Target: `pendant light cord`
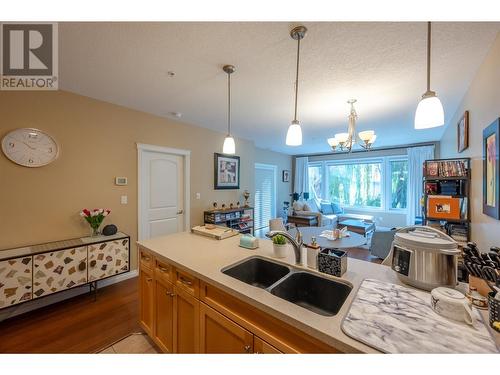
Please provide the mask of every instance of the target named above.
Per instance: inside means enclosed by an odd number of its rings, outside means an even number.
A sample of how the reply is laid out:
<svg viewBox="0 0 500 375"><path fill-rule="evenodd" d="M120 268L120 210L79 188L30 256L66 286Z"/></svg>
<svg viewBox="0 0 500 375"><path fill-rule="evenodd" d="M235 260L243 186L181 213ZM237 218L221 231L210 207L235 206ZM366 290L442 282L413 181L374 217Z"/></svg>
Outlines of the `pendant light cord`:
<svg viewBox="0 0 500 375"><path fill-rule="evenodd" d="M298 84L299 70L299 66L300 46L300 42L301 38L300 37L296 40L298 41L297 53L296 72L295 91L295 105L294 118L294 122L297 122L297 114L298 94Z"/></svg>
<svg viewBox="0 0 500 375"><path fill-rule="evenodd" d="M430 75L431 55L431 22L428 22L427 49L427 92L431 91L430 90Z"/></svg>
<svg viewBox="0 0 500 375"><path fill-rule="evenodd" d="M230 137L231 133L231 123L230 118L231 120L231 89L230 78L231 74L228 73L228 134Z"/></svg>

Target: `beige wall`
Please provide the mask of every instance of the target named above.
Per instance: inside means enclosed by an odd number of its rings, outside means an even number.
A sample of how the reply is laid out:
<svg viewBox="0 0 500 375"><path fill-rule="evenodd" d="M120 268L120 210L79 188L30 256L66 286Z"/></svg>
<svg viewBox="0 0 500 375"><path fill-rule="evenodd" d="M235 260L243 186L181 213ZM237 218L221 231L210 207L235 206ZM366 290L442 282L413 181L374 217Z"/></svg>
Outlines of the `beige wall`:
<svg viewBox="0 0 500 375"><path fill-rule="evenodd" d="M441 140L441 157L445 158L456 157L471 157L472 161L471 212L472 226L471 232L473 241L477 242L482 250L487 250L491 245L500 246L500 222L482 213L482 133L484 129L500 116L500 33L488 55L476 74L462 102L453 117ZM456 124L466 109L470 112L469 148L459 155L457 151L457 131Z"/></svg>
<svg viewBox="0 0 500 375"><path fill-rule="evenodd" d="M81 208L107 207L113 211L104 223L114 223L123 231L130 234L134 243L137 238L137 155L136 142L191 150L191 225L201 224L203 220L202 211L210 207L212 201L227 202L243 201L242 194L244 189L254 192L254 161L270 163L276 162L281 166L290 165L292 157L267 151L257 151L252 141L236 139L237 155L241 156L241 173L240 190L221 191L213 189L213 153L221 151L224 134L159 117L66 92L0 92L0 137L12 129L23 127L35 127L46 131L60 143L61 152L57 161L45 167L30 169L16 165L8 160L0 152L0 249L88 235L89 231L88 225L77 215ZM128 176L128 186L114 186L115 176ZM120 195L128 195L128 205L120 205ZM280 194L287 195L286 186L280 186ZM194 199L197 192L202 194L200 200ZM136 264L135 253L131 264Z"/></svg>

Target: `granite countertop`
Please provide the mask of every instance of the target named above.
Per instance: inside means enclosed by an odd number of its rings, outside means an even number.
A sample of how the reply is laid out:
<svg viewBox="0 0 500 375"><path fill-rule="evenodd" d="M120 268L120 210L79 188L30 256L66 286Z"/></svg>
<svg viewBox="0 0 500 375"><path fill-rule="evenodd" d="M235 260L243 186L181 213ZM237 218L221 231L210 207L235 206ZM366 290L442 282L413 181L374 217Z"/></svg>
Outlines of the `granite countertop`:
<svg viewBox="0 0 500 375"><path fill-rule="evenodd" d="M341 329L342 321L347 314L361 284L365 278L375 279L401 285L395 274L389 267L355 259L349 258L347 270L342 279L352 284L353 289L337 315L332 317L322 316L273 295L265 290L251 286L222 273L221 269L251 256L257 255L271 258L275 261L286 263L295 266L293 250L291 246L287 257L282 259L272 258L272 242L266 239L259 239L260 247L254 251L239 247L239 236L231 237L220 241L184 232L171 235L137 242L143 247L151 251L157 256L209 283L238 298L293 326L307 334L316 338L344 352L381 353L373 348L347 336ZM302 264L306 264L305 259L305 251L302 251ZM306 267L298 266L313 272L317 272ZM331 276L320 274L327 277Z"/></svg>

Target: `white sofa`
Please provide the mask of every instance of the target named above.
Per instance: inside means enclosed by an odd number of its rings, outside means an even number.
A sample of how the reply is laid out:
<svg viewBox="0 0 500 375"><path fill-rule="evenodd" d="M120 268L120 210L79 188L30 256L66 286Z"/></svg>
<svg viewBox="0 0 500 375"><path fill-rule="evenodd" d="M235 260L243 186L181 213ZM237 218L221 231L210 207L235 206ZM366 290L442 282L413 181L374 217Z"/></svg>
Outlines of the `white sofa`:
<svg viewBox="0 0 500 375"><path fill-rule="evenodd" d="M297 201L293 203L292 208L296 215L301 216L315 216L318 221L318 226L329 226L336 227L338 220L338 215L334 214L325 214L321 212L320 206L315 199L310 199L307 201Z"/></svg>

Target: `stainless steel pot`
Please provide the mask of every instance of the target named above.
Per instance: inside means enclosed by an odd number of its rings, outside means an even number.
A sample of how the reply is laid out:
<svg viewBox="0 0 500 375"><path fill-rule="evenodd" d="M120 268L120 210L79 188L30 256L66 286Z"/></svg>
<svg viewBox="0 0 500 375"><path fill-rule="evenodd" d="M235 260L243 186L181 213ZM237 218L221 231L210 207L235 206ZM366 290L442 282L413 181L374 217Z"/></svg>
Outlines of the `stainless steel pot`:
<svg viewBox="0 0 500 375"><path fill-rule="evenodd" d="M442 286L453 287L457 286L457 274L458 256L459 252L457 244L453 239L442 232L433 228L424 226L412 226L399 229L396 233L392 245L392 258L391 267L396 272L398 277L402 282L424 290L431 290L434 288Z"/></svg>

